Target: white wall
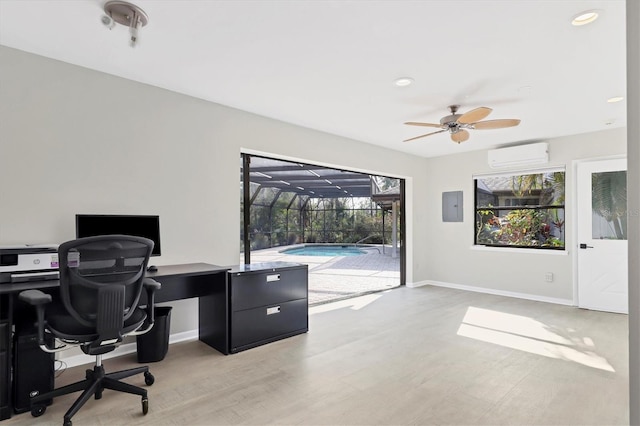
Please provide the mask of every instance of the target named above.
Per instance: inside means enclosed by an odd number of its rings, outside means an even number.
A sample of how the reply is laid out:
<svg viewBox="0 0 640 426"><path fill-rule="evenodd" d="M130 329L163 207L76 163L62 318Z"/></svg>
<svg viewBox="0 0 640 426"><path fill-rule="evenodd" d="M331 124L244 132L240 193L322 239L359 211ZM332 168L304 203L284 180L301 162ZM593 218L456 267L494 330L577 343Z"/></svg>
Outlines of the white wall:
<svg viewBox="0 0 640 426"><path fill-rule="evenodd" d="M0 46L0 245L32 243L58 243L75 237L75 213L159 214L163 256L152 260L156 265L195 262L204 262L222 265L238 264L240 248L239 169L241 148L319 163L407 178L408 198L407 208L408 252L412 250L412 232L424 232L413 228L412 209L425 209L421 197L413 207L412 190L424 193L424 159L266 118L165 90ZM197 329L197 303L191 300L173 303L172 333ZM411 282L413 273L409 257L407 277Z"/></svg>
<svg viewBox="0 0 640 426"><path fill-rule="evenodd" d="M414 260L416 276L441 283L490 289L495 292L512 293L541 300L568 302L573 299L573 282L572 251L575 244L572 227L574 180L571 160L591 158L626 153L626 132L623 128L593 133L550 139L550 165L566 166L566 213L567 223L565 256L557 252L508 249L473 249L474 211L473 174L496 173L487 165L487 151L478 151L429 159L427 163L428 172L426 190L423 196L430 201L426 207L425 215L428 219L428 254L424 259ZM464 223L443 223L441 219L442 192L462 190L464 199ZM545 272L554 273L554 281L550 283L545 281ZM416 234L416 242L423 240Z"/></svg>

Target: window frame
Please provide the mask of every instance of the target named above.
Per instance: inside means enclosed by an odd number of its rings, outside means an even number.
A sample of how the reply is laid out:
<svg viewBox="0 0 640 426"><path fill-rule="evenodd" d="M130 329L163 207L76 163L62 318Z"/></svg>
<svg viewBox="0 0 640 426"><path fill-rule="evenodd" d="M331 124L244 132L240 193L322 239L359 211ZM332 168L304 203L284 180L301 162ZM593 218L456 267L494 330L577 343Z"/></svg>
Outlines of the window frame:
<svg viewBox="0 0 640 426"><path fill-rule="evenodd" d="M484 174L473 175L474 212L473 231L474 235L473 248L480 248L487 247L499 249L527 249L566 252L566 231L567 227L566 218L566 167L553 167L540 169L518 170ZM480 211L492 210L499 214L495 215L499 217L500 212L506 212L527 210L531 211L546 210L552 210L561 211L564 218L561 232L563 233L562 246L525 245L513 244L491 244L478 241L479 233L478 227ZM502 205L490 207L478 207L478 184L479 180L495 177L510 177L553 173L555 172L562 172L565 178L564 183L564 193L565 199L562 204L540 205L532 205L514 206ZM510 201L514 198L531 199L531 197L517 197L508 197Z"/></svg>

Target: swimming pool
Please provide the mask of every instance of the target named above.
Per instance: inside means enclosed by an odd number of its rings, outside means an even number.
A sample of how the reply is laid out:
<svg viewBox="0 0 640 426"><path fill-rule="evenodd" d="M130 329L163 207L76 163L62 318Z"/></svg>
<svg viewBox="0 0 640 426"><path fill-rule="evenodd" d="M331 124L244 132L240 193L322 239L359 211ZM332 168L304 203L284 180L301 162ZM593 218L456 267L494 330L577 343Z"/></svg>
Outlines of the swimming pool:
<svg viewBox="0 0 640 426"><path fill-rule="evenodd" d="M355 247L347 246L329 246L307 245L306 246L291 248L280 251L283 253L292 255L315 256L354 256L366 254L366 252Z"/></svg>

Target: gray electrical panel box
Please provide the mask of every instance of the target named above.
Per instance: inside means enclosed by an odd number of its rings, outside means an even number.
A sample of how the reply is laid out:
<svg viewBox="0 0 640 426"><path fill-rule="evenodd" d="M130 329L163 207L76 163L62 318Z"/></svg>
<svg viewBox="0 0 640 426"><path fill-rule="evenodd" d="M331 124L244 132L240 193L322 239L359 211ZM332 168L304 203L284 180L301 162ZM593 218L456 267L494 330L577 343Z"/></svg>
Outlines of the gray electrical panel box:
<svg viewBox="0 0 640 426"><path fill-rule="evenodd" d="M442 218L443 222L463 222L463 191L454 191L450 192L442 192Z"/></svg>

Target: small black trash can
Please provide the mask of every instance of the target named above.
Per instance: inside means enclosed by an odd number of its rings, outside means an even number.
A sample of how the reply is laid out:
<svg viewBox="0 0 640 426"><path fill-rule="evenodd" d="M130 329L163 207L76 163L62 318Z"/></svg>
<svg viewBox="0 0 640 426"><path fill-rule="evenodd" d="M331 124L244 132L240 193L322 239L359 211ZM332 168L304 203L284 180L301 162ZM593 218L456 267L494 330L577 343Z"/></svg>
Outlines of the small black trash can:
<svg viewBox="0 0 640 426"><path fill-rule="evenodd" d="M163 360L166 355L168 350L170 329L170 316L172 307L155 307L154 312L155 320L153 328L148 332L142 335L136 336L137 344L137 359L139 363L157 362Z"/></svg>

